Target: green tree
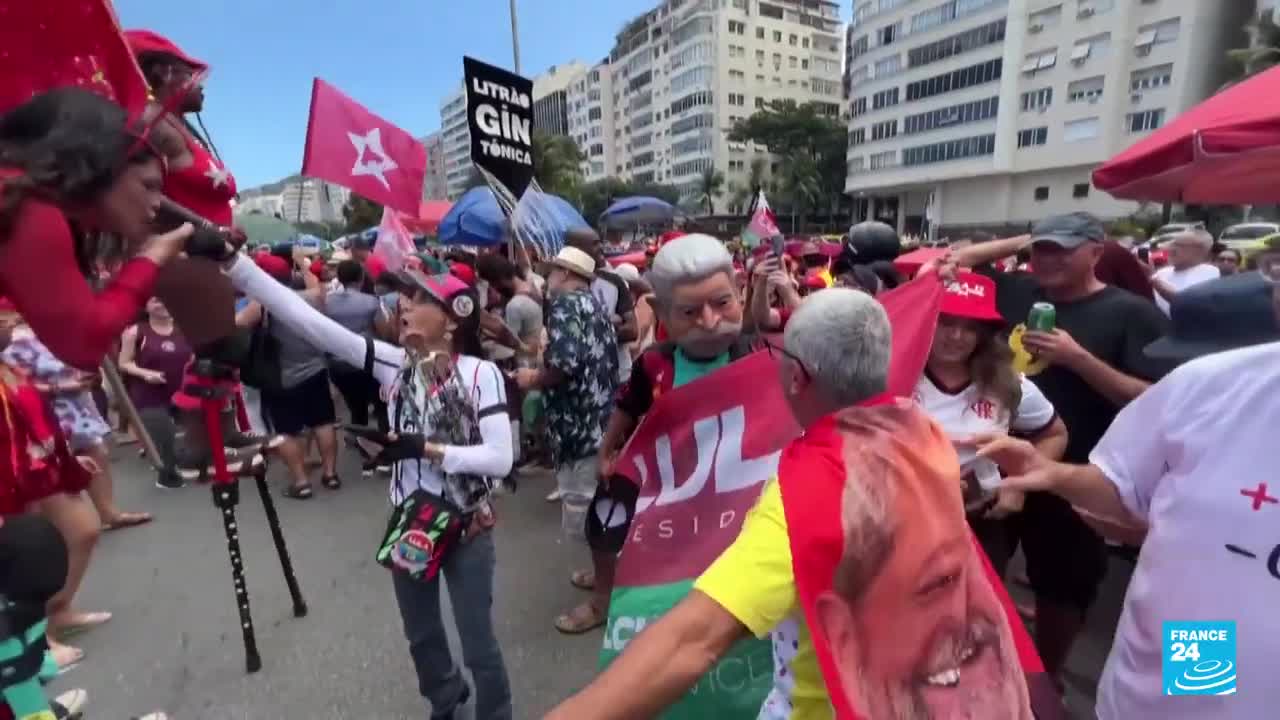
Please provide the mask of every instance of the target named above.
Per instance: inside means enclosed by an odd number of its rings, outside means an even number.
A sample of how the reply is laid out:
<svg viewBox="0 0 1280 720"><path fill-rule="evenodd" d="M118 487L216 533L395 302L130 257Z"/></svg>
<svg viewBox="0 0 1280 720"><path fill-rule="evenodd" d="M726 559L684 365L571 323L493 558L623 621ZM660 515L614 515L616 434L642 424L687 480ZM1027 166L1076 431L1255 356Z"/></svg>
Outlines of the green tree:
<svg viewBox="0 0 1280 720"><path fill-rule="evenodd" d="M1244 29L1249 41L1248 47L1234 49L1227 51L1228 58L1236 67L1235 75L1229 85L1243 80L1280 64L1280 26L1276 23L1273 11L1263 11L1247 22Z"/></svg>
<svg viewBox="0 0 1280 720"><path fill-rule="evenodd" d="M797 219L801 220L798 227L803 227L803 221L807 211L816 207L818 202L824 195L820 170L813 158L800 154L784 158L780 168L777 187L787 204L792 218L792 233L797 232Z"/></svg>
<svg viewBox="0 0 1280 720"><path fill-rule="evenodd" d="M793 100L774 101L736 124L729 134L729 140L735 142L750 142L767 149L782 160L784 166L790 162L792 167L781 174L787 178L776 178L787 202L795 202L802 198L812 198L804 201L803 208L812 209L819 206L819 201L825 199L833 210L837 208L843 195L847 171L846 163L847 129L838 119L829 115L819 103L796 104ZM805 163L799 163L799 157L807 158ZM753 162L753 176L757 173ZM758 174L763 177L763 167ZM816 182L817 191L812 193Z"/></svg>
<svg viewBox="0 0 1280 720"><path fill-rule="evenodd" d="M709 167L703 173L698 182L695 199L698 205L704 205L706 209L706 215L714 215L714 201L724 193L725 179L722 173L718 171L713 167Z"/></svg>
<svg viewBox="0 0 1280 720"><path fill-rule="evenodd" d="M352 193L347 203L343 209L343 215L345 222L343 233L349 233L360 232L370 227L379 225L382 219L383 207L359 195Z"/></svg>
<svg viewBox="0 0 1280 720"><path fill-rule="evenodd" d="M576 142L566 136L535 132L533 136L533 156L535 177L544 192L571 198L577 197L582 180L581 164L586 159Z"/></svg>

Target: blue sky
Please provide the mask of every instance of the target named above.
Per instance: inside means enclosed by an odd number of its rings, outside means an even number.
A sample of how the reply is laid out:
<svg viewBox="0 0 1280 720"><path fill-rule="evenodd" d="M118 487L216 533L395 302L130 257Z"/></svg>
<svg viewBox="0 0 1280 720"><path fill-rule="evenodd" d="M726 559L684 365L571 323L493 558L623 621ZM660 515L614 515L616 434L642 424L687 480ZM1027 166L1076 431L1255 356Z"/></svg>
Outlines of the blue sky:
<svg viewBox="0 0 1280 720"><path fill-rule="evenodd" d="M206 85L205 124L241 188L248 188L295 173L300 169L312 77L319 75L383 117L420 137L439 127L439 101L460 83L464 53L510 69L512 60L507 0L214 0L199 2L165 0L114 0L124 28L147 28L165 35L214 69ZM519 0L521 58L523 74L532 75L572 58L594 63L608 55L615 32L629 19L655 5L655 0Z"/></svg>

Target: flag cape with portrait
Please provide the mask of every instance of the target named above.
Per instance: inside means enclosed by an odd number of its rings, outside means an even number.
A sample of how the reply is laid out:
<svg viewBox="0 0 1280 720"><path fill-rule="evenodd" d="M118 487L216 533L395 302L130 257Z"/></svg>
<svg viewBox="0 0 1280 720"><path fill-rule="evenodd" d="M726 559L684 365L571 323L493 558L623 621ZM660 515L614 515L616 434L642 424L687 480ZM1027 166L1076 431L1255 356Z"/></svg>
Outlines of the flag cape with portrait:
<svg viewBox="0 0 1280 720"><path fill-rule="evenodd" d="M777 475L780 451L799 433L779 387L776 363L768 353L760 352L658 397L619 458L617 470L642 488L633 523L622 552L602 650L601 665L608 665L634 636L686 596L696 579L736 538L747 510L756 500L765 481ZM739 643L692 691L662 716L666 718L755 718L773 683L774 671L770 641L751 639ZM920 376L931 345L942 289L935 277L921 278L880 296L894 329L889 395L909 396ZM795 563L801 598L813 575L808 562ZM808 549L809 538L801 529L798 541ZM1010 603L1006 609L1012 622L1020 629ZM1000 582L988 568L987 574L995 586Z"/></svg>

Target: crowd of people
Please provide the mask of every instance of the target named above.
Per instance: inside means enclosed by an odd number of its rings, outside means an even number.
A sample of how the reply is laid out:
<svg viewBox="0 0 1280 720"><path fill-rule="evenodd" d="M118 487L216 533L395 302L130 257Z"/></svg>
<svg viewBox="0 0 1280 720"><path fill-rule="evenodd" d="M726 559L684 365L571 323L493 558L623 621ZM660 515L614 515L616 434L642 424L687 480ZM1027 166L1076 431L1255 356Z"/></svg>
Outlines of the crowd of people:
<svg viewBox="0 0 1280 720"><path fill-rule="evenodd" d="M495 504L527 467L551 468L564 532L581 549L584 566L566 579L589 594L553 622L560 633L584 634L604 626L641 489L615 472L623 449L663 395L767 351L800 434L783 452L776 478L764 485L736 540L702 573L685 599L639 634L607 669L548 715L556 719L652 717L680 699L739 639L772 638L776 677L759 717L830 718L838 699L868 718L1029 717L1030 690L1000 642L1009 627L994 619L998 586L1018 550L1025 558L1036 654L1061 693L1067 661L1108 570L1109 547L1141 547L1096 701L1099 718L1262 718L1280 702L1266 676L1278 648L1269 618L1280 591L1264 444L1280 409L1273 400L1280 245L1263 250L1248 273L1203 230L1188 230L1169 242L1169 266L1154 271L1085 212L1046 217L1020 238L967 237L919 269L894 266L899 237L882 222L858 223L835 255L810 242L783 253L773 241L731 251L722 237L673 231L658 239L643 265L611 264L594 229L571 229L557 252L542 255L513 235L499 248L476 252L426 250L393 269L366 243L323 259L292 246L239 251L232 233L212 251L195 252L189 224L157 234L154 220L165 195L219 226L231 226L234 182L208 138L185 119L202 108L201 63L153 32L127 33L155 99L142 119L85 89L54 89L0 115L0 445L0 572L7 624L45 671L64 671L87 659L64 639L112 619L74 604L100 532L146 524L151 515L117 506L112 488L110 402L122 410L119 432L154 450L158 487L176 489L218 474L198 388L211 381L233 398L218 419L230 473L248 473L275 456L287 470L283 496L300 501L341 488L339 452L358 452L364 476L387 476L389 521L375 558L388 569L418 687L432 718L515 718L507 665L491 617L498 560ZM810 613L788 502L788 479L810 471L830 473L839 490L846 545L831 588ZM1228 696L1168 697L1162 674L1166 621L1234 621L1240 692ZM879 298L912 278L941 278L937 329L909 399L864 407L887 389L894 329ZM969 545L981 550L921 590L944 616L957 605L978 607L964 636L918 637L901 611L902 567L932 544ZM100 287L92 287L94 238L104 233L123 239L127 257ZM75 690L43 703L57 718L80 716L86 695ZM899 666L866 660L901 643L918 643L928 658L892 657ZM102 359L113 358L126 382L103 394ZM819 669L817 642L832 649L838 683ZM893 513L923 506L937 509L926 521L902 521ZM350 443L343 443L335 395L349 414ZM449 651L447 621L462 641L460 662ZM622 508L622 522L600 521L603 507Z"/></svg>

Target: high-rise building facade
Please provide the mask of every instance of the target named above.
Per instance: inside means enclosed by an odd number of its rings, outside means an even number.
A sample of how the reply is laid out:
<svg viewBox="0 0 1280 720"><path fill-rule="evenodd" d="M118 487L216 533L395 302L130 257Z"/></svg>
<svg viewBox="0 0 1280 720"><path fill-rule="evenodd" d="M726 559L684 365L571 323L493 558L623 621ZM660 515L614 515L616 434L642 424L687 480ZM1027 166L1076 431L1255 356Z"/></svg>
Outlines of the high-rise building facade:
<svg viewBox="0 0 1280 720"><path fill-rule="evenodd" d="M677 185L687 203L696 204L704 172L712 168L724 174L727 186L745 186L753 157L768 155L762 149L727 140L733 125L774 100L822 103L831 116L839 115L841 103L841 62L845 35L837 3L826 0L664 0L659 6L628 23L618 35L607 66L612 70L610 102L601 101L601 113L612 104L612 162L604 149L595 157L605 164L605 174L635 181ZM730 193L726 192L713 206L718 213L729 209Z"/></svg>
<svg viewBox="0 0 1280 720"><path fill-rule="evenodd" d="M467 119L467 110L465 89L460 85L456 90L445 97L440 106L441 122L441 141L445 180L445 199L456 200L464 193L473 168L470 158L470 138Z"/></svg>
<svg viewBox="0 0 1280 720"><path fill-rule="evenodd" d="M429 135L421 140L426 151L427 162L423 193L423 200L443 200L448 198L447 179L445 165L445 154L443 136L443 131L438 131Z"/></svg>
<svg viewBox="0 0 1280 720"><path fill-rule="evenodd" d="M585 158L581 168L585 182L593 182L603 179L613 173L615 153L614 132L614 120L612 72L607 58L576 78L569 86L567 95L569 136L575 140Z"/></svg>
<svg viewBox="0 0 1280 720"><path fill-rule="evenodd" d="M1100 164L1214 92L1226 78L1225 50L1237 45L1253 3L1216 0L873 0L856 2L849 43L847 74L849 129L847 192L855 198L855 218L873 217L895 223L902 230L918 232L927 216L934 227L1022 226L1054 213L1082 210L1110 218L1133 212L1137 205L1116 200L1091 186L1091 172Z"/></svg>
<svg viewBox="0 0 1280 720"><path fill-rule="evenodd" d="M544 134L569 136L569 108L568 91L570 86L586 73L586 66L577 60L560 65L553 66L533 79L533 129Z"/></svg>
<svg viewBox="0 0 1280 720"><path fill-rule="evenodd" d="M327 223L343 220L343 209L350 197L350 191L346 188L314 178L302 178L285 185L280 196L279 209L281 218L291 223L308 222Z"/></svg>

